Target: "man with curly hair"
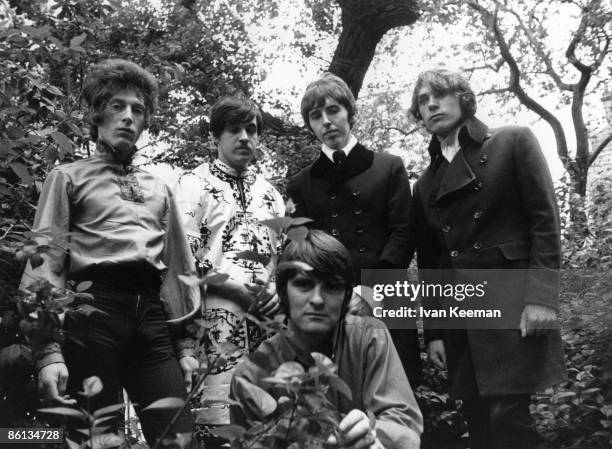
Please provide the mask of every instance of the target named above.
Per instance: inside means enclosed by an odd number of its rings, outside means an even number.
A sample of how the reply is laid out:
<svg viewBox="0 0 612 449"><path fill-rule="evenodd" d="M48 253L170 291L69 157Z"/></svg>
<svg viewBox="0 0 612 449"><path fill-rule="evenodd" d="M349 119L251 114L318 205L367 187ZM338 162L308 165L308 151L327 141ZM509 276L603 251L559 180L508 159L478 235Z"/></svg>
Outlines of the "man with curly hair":
<svg viewBox="0 0 612 449"><path fill-rule="evenodd" d="M556 198L550 173L535 136L529 129L515 126L491 129L475 118L476 98L468 82L459 74L445 70L431 70L420 74L413 92L411 112L433 134L429 148L431 162L414 186L414 217L418 264L423 278L454 279L464 270L478 270L478 279L486 284L487 295L482 301L503 311L504 321L499 327L482 329L463 324L454 329L444 329L429 320L425 320L425 338L429 359L441 369L448 368L451 397L462 401L467 420L471 449L523 449L540 447L541 439L535 429L529 409L531 393L564 380L566 376L560 336L556 320L558 306L560 253L560 229Z"/></svg>
<svg viewBox="0 0 612 449"><path fill-rule="evenodd" d="M158 178L132 165L132 158L138 149L135 145L157 107L158 84L153 75L136 64L121 59L109 59L94 66L85 82L83 96L91 112L91 136L96 142L96 153L91 157L59 166L50 172L43 186L35 218L33 230L46 236L46 242L64 240L69 251L52 251L39 268L27 267L22 283L26 286L42 281L62 290L68 281L93 283L88 292L92 294L95 311L85 316L77 311L67 315L64 328L68 337L62 350L58 342L52 341L35 353L34 360L41 392L47 400L65 404L75 403L66 393L73 394L80 390L83 379L97 376L102 380L103 391L89 399L92 410L119 402L121 389L125 388L136 409L146 441L153 446L171 420L176 410L144 410L149 404L164 397L185 397L186 385L198 363L193 356L193 341L170 328L169 322L179 322L199 308L200 296L194 264L170 189ZM189 442L193 424L190 414L186 411L171 429L173 433L183 434L182 441ZM76 334L82 341L76 344Z"/></svg>

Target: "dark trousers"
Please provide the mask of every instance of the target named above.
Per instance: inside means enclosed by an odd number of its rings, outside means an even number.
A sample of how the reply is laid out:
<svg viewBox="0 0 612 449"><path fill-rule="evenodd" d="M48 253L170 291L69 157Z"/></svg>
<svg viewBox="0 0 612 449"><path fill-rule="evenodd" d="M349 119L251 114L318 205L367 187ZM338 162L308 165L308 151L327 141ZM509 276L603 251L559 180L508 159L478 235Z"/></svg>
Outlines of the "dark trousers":
<svg viewBox="0 0 612 449"><path fill-rule="evenodd" d="M170 331L157 288L139 293L121 285L103 285L96 283L87 291L95 296L93 306L100 310L86 316L79 313L66 318L67 340L64 353L69 371L68 391L92 412L102 407L121 402L120 394L122 387L126 390L139 417L144 435L149 445L154 445L178 409L152 410L142 410L156 400L167 397L186 398L185 382L172 344ZM89 399L89 405L83 396L75 393L82 390L82 380L91 376L98 376L103 384L103 391ZM171 431L170 436L174 433L187 433L192 431L193 422L188 407Z"/></svg>
<svg viewBox="0 0 612 449"><path fill-rule="evenodd" d="M543 442L542 438L535 429L534 422L529 410L531 400L529 394L473 398L462 401L468 426L470 441L470 449L534 449L539 447Z"/></svg>

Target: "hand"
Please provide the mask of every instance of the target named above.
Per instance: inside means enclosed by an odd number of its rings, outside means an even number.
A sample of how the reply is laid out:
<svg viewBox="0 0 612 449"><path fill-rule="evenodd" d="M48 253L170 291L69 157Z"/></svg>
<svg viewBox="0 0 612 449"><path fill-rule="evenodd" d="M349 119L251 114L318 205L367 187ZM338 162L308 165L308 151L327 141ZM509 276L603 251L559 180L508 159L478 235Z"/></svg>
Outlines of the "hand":
<svg viewBox="0 0 612 449"><path fill-rule="evenodd" d="M192 386L192 381L194 373L199 367L199 361L195 357L191 356L184 356L179 359L179 363L180 367L183 372L187 393L191 392Z"/></svg>
<svg viewBox="0 0 612 449"><path fill-rule="evenodd" d="M343 435L342 447L349 449L384 449L376 436L376 432L371 426L368 416L362 411L358 409L353 409L339 422L339 427ZM327 443L332 444L337 444L336 438L332 435L328 439Z"/></svg>
<svg viewBox="0 0 612 449"><path fill-rule="evenodd" d="M521 337L533 336L537 336L545 334L547 330L555 328L557 324L557 315L555 309L539 304L527 304L524 308L521 317L519 326L521 333Z"/></svg>
<svg viewBox="0 0 612 449"><path fill-rule="evenodd" d="M255 283L247 284L245 285L248 291L252 292L256 298L261 298L258 307L259 312L269 318L271 318L281 309L280 299L276 291L275 282L270 282L266 285L264 281L257 279ZM261 291L265 285L266 289L265 292L261 292Z"/></svg>
<svg viewBox="0 0 612 449"><path fill-rule="evenodd" d="M436 339L438 340L433 340L428 343L427 350L428 359L437 367L442 370L446 369L446 357L444 343L442 339Z"/></svg>
<svg viewBox="0 0 612 449"><path fill-rule="evenodd" d="M69 399L69 396L65 394L69 374L67 367L64 363L59 362L44 366L38 373L38 389L41 396L46 400L64 405L72 405L76 404L76 399Z"/></svg>

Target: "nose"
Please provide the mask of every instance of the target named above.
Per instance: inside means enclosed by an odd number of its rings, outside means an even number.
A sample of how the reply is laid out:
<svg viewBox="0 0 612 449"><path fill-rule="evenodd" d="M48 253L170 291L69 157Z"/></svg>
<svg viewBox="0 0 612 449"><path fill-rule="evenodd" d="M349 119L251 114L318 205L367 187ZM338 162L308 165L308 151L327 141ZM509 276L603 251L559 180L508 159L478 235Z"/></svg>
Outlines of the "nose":
<svg viewBox="0 0 612 449"><path fill-rule="evenodd" d="M238 138L240 142L248 142L248 135L246 129L241 129L239 133Z"/></svg>
<svg viewBox="0 0 612 449"><path fill-rule="evenodd" d="M134 112L130 106L126 106L128 107L125 107L123 113L122 120L127 122L128 123L132 123L134 120Z"/></svg>
<svg viewBox="0 0 612 449"><path fill-rule="evenodd" d="M325 303L324 297L323 296L322 287L318 282L312 290L309 300L310 304L319 308L322 307Z"/></svg>
<svg viewBox="0 0 612 449"><path fill-rule="evenodd" d="M427 105L430 110L434 110L438 108L439 106L439 104L437 98L433 95L432 94L429 98L428 103Z"/></svg>
<svg viewBox="0 0 612 449"><path fill-rule="evenodd" d="M325 126L329 126L331 123L329 119L328 114L324 111L323 111L321 116L322 122Z"/></svg>

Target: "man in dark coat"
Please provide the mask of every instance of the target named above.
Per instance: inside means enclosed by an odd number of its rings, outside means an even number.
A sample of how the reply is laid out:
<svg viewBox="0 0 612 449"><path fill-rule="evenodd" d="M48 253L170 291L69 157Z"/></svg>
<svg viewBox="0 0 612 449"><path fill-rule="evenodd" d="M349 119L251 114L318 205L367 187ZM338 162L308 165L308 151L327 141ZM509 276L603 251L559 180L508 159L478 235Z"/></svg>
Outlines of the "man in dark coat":
<svg viewBox="0 0 612 449"><path fill-rule="evenodd" d="M409 224L409 215L411 196L407 174L400 157L385 154L373 153L358 142L351 132L356 112L355 99L345 82L331 73L325 73L307 87L301 103L301 112L306 126L315 134L323 146L319 158L292 178L288 186L288 194L295 204L294 216L314 219L312 227L326 231L343 243L350 252L354 268L355 279L360 280L362 269L379 269L406 268L411 259ZM420 354L416 329L390 329L409 379L415 381L419 379L421 371Z"/></svg>
<svg viewBox="0 0 612 449"><path fill-rule="evenodd" d="M466 80L459 75L444 69L420 73L413 94L411 112L433 135L429 148L431 163L415 184L413 212L419 269L447 269L443 277L462 269L480 269L485 282L491 276L489 300L499 301L509 324L498 329L464 329L444 330L426 325L425 336L429 358L441 369L448 367L451 397L462 399L467 420L472 449L536 448L542 440L535 430L529 411L530 393L567 379L559 331L556 325L556 312L558 308L558 270L560 263L560 225L554 189L547 165L535 137L529 129L511 126L492 130L474 117L476 109L475 96ZM501 277L486 269L513 269Z"/></svg>

